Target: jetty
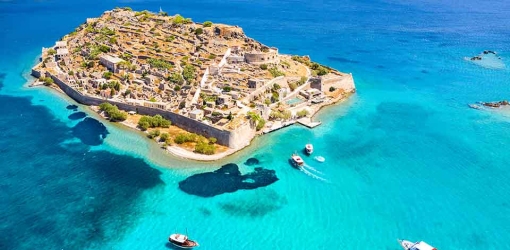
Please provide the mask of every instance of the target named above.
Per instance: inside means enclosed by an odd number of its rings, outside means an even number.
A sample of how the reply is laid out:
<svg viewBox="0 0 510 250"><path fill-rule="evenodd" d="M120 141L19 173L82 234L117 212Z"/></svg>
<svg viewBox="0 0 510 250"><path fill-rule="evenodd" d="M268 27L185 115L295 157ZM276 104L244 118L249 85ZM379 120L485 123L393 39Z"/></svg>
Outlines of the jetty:
<svg viewBox="0 0 510 250"><path fill-rule="evenodd" d="M298 123L302 125L311 129L316 127L322 124L322 122L318 121L319 122L314 122L313 123L312 118L304 117L305 118L298 119L297 122Z"/></svg>

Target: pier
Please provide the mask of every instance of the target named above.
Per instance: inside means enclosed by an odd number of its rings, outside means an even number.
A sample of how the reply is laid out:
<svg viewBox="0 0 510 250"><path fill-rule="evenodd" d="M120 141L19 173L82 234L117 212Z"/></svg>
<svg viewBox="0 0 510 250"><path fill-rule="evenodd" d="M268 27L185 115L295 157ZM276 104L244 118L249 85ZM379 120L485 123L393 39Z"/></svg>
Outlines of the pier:
<svg viewBox="0 0 510 250"><path fill-rule="evenodd" d="M313 122L311 118L307 117L303 117L303 118L297 120L297 124L298 123L302 125L311 129L312 128L314 128L322 124L323 123L319 121L317 122Z"/></svg>
<svg viewBox="0 0 510 250"><path fill-rule="evenodd" d="M311 118L307 117L305 117L298 119L284 122L278 121L274 122L270 127L263 130L263 134L271 133L272 132L289 126L298 123L306 127L311 129L316 127L322 124L323 123L319 121L317 122L313 122Z"/></svg>

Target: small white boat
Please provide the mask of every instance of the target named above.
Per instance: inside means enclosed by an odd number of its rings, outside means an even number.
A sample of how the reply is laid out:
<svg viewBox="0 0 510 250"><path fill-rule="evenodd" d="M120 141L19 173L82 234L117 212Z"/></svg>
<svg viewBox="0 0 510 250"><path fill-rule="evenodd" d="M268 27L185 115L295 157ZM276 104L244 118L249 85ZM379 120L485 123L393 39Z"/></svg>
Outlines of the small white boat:
<svg viewBox="0 0 510 250"><path fill-rule="evenodd" d="M413 242L406 240L401 240L399 239L398 241L401 246L402 246L404 250L437 250L437 249L422 241L416 242L413 243Z"/></svg>
<svg viewBox="0 0 510 250"><path fill-rule="evenodd" d="M325 161L325 158L321 156L318 156L314 157L315 160L322 163L323 162Z"/></svg>
<svg viewBox="0 0 510 250"><path fill-rule="evenodd" d="M305 147L305 152L309 155L313 153L313 145L311 144L306 144Z"/></svg>
<svg viewBox="0 0 510 250"><path fill-rule="evenodd" d="M302 167L304 165L304 161L303 160L300 156L296 154L292 154L291 158L292 164L296 167Z"/></svg>
<svg viewBox="0 0 510 250"><path fill-rule="evenodd" d="M185 235L181 234L173 234L169 236L169 242L178 247L182 248L189 249L199 246L199 244L195 241L188 239L189 238Z"/></svg>

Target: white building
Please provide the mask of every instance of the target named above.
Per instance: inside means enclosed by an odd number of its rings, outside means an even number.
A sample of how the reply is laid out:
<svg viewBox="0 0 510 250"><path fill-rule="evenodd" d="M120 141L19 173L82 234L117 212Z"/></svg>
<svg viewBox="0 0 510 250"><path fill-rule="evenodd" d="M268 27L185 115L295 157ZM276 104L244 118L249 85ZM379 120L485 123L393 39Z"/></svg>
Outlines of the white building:
<svg viewBox="0 0 510 250"><path fill-rule="evenodd" d="M169 104L164 102L154 102L146 101L145 103L144 101L144 106L146 107L162 109L164 110L168 109Z"/></svg>
<svg viewBox="0 0 510 250"><path fill-rule="evenodd" d="M100 59L100 63L106 67L108 69L113 72L116 72L118 64L123 61L122 59L114 56L106 55L101 55L99 59Z"/></svg>
<svg viewBox="0 0 510 250"><path fill-rule="evenodd" d="M189 114L190 118L197 120L199 120L203 119L204 115L204 111L200 109L196 109L192 111Z"/></svg>

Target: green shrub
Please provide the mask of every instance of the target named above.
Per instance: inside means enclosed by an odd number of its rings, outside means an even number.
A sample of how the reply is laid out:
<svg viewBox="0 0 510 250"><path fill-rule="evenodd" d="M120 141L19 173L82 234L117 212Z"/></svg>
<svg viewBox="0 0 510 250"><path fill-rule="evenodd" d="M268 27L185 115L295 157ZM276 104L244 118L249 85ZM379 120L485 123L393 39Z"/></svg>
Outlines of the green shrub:
<svg viewBox="0 0 510 250"><path fill-rule="evenodd" d="M47 52L47 54L51 56L56 54L56 50L51 48L52 49L48 49Z"/></svg>
<svg viewBox="0 0 510 250"><path fill-rule="evenodd" d="M260 67L260 69L265 70L267 70L268 69L268 65L266 64L261 64Z"/></svg>
<svg viewBox="0 0 510 250"><path fill-rule="evenodd" d="M329 88L330 93L331 92L332 92L336 90L336 88L332 86Z"/></svg>
<svg viewBox="0 0 510 250"><path fill-rule="evenodd" d="M153 67L161 69L170 69L174 66L172 64L163 60L151 58L149 58L148 60L147 58L147 63L148 63Z"/></svg>
<svg viewBox="0 0 510 250"><path fill-rule="evenodd" d="M307 116L309 114L308 110L304 109L302 110L297 112L296 114L299 118Z"/></svg>
<svg viewBox="0 0 510 250"><path fill-rule="evenodd" d="M191 65L186 65L183 70L182 74L184 78L187 82L192 82L195 78L195 74L196 72L195 67L194 67Z"/></svg>
<svg viewBox="0 0 510 250"><path fill-rule="evenodd" d="M277 69L278 68L274 67L270 69L269 70L269 71L273 77L285 76L285 74Z"/></svg>
<svg viewBox="0 0 510 250"><path fill-rule="evenodd" d="M160 131L156 129L157 130L150 131L147 136L148 136L148 138L152 139L158 137L160 135Z"/></svg>
<svg viewBox="0 0 510 250"><path fill-rule="evenodd" d="M167 128L171 125L170 121L165 119L160 115L157 115L153 116L142 116L139 121L138 123L138 127L142 130L144 131L148 129L149 128L154 128L158 127Z"/></svg>
<svg viewBox="0 0 510 250"><path fill-rule="evenodd" d="M162 133L160 136L159 141L162 142L166 142L170 137L171 136L167 133Z"/></svg>
<svg viewBox="0 0 510 250"><path fill-rule="evenodd" d="M106 113L110 120L110 121L114 122L119 121L123 121L127 119L127 113L123 111L119 110L117 106L104 102L106 103L101 103L99 106L100 110Z"/></svg>
<svg viewBox="0 0 510 250"><path fill-rule="evenodd" d="M42 81L45 86L51 86L54 82L54 80L50 77L40 77L39 80Z"/></svg>
<svg viewBox="0 0 510 250"><path fill-rule="evenodd" d="M297 84L295 83L289 83L289 87L291 91L293 91L297 88Z"/></svg>
<svg viewBox="0 0 510 250"><path fill-rule="evenodd" d="M203 29L202 28L198 28L196 29L195 30L195 35L199 35L203 34Z"/></svg>
<svg viewBox="0 0 510 250"><path fill-rule="evenodd" d="M216 145L205 143L207 142L201 141L195 145L195 152L198 153L203 154L210 155L214 154L216 149L215 146Z"/></svg>
<svg viewBox="0 0 510 250"><path fill-rule="evenodd" d="M112 77L113 73L108 71L103 73L103 77L106 79L110 79Z"/></svg>
<svg viewBox="0 0 510 250"><path fill-rule="evenodd" d="M210 21L205 21L203 24L204 27L210 27L214 24Z"/></svg>

